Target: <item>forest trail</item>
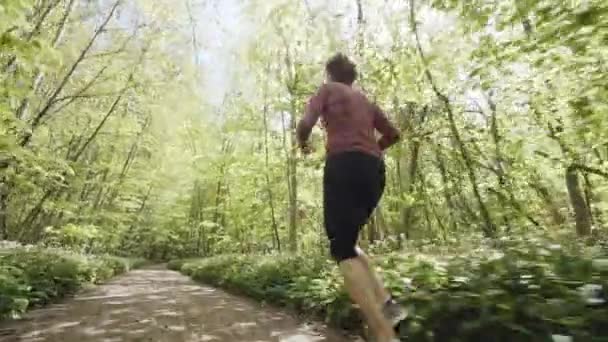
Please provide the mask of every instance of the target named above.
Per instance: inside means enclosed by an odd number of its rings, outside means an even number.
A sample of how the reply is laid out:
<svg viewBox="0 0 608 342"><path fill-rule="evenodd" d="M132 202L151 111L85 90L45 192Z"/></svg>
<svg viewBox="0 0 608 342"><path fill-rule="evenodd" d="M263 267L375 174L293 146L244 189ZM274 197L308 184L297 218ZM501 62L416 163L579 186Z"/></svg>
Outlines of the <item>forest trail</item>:
<svg viewBox="0 0 608 342"><path fill-rule="evenodd" d="M279 309L264 307L254 301L229 294L221 290L201 285L178 273L156 267L131 272L103 285L87 290L65 302L29 312L23 320L4 323L0 328L0 342L18 341L25 342L51 341L56 342L108 342L131 341L188 342L208 341L213 342L318 342L344 342L353 340L340 333L327 328L321 324L304 322Z"/></svg>

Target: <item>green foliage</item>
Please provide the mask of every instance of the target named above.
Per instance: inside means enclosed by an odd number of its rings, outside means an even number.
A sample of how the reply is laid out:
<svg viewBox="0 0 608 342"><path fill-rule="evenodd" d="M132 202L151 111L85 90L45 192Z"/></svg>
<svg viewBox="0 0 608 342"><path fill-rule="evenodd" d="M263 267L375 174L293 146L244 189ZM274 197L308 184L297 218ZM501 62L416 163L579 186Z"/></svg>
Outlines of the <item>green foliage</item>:
<svg viewBox="0 0 608 342"><path fill-rule="evenodd" d="M15 1L0 1L0 157L0 238L69 249L73 251L98 254L142 255L149 245L136 250L131 244L141 227L155 226L151 206L165 202L157 197L169 185L165 173L165 154L169 150L158 142L167 140L165 119L176 120L176 111L166 106L168 98L177 101L177 96L189 96L192 77L176 80L176 69L192 64L189 57L168 56L167 51L173 43L163 44L181 35L169 27L170 20L159 15L162 4L157 1L153 9L138 3L128 10L138 24L121 24L118 14L126 4L119 1L115 12L112 7L66 0L52 1ZM97 26L105 22L113 29ZM192 96L192 103L198 103L196 97ZM163 35L157 35L159 28Z"/></svg>
<svg viewBox="0 0 608 342"><path fill-rule="evenodd" d="M130 269L142 266L144 262L139 259L127 259L108 256L98 256L78 254L57 249L31 248L19 247L2 251L0 259L0 317L5 318L9 317L16 318L30 307L44 305L54 300L74 293L84 285L103 282L116 275L122 274Z"/></svg>
<svg viewBox="0 0 608 342"><path fill-rule="evenodd" d="M49 226L45 232L45 239L44 243L47 245L57 247L63 247L72 250L76 252L85 251L99 238L99 230L94 226L85 227L73 224L69 224L56 230Z"/></svg>
<svg viewBox="0 0 608 342"><path fill-rule="evenodd" d="M124 1L115 14L108 7L64 1L3 1L0 9L0 238L67 248L77 252L135 255L157 260L235 253L271 253L292 246L305 251L325 249L321 214L323 130L314 128L310 144L318 151L303 159L294 148L294 127L308 99L322 81L325 58L340 50L354 57L361 75L357 85L382 107L403 133L404 140L386 153L387 185L375 224L364 241L391 240L391 248L408 240L432 239L437 243L486 230L486 234L526 234L529 229L556 229L578 225L580 235L605 234L608 210L608 129L606 125L605 30L608 6L602 0L556 3L547 0L494 2L441 0L404 2L361 1L361 21L352 0L337 0L335 6L317 2L253 1L237 10L238 22L260 33L229 44L233 35L213 25L204 31L196 22L212 22L213 10L187 14L187 5L176 8L170 0L134 4L128 8L133 21L124 25L117 13L126 9ZM226 42L218 52L197 45L208 34ZM566 187L565 171L570 167L576 173ZM105 18L112 29L97 30ZM220 78L202 76L219 72Z"/></svg>
<svg viewBox="0 0 608 342"><path fill-rule="evenodd" d="M606 270L594 267L591 257L542 240L528 241L511 239L502 241L500 250L481 245L458 254L431 255L419 253L392 253L374 257L381 275L386 284L404 305L413 309L411 316L401 328L402 335L411 341L551 341L551 334L571 335L577 341L604 341L608 336L607 324L608 310L606 292L608 277ZM336 265L320 256L257 256L227 255L207 259L182 261L181 271L197 280L232 290L258 299L292 307L301 312L316 315L335 325L346 328L357 328L361 319L344 291ZM599 286L605 290L595 297L580 290L593 285ZM179 266L179 262L173 262L173 267Z"/></svg>
<svg viewBox="0 0 608 342"><path fill-rule="evenodd" d="M403 133L403 141L386 153L387 187L373 224L365 229L360 243L374 245L390 288L416 303L417 315L407 333L417 340L445 339L448 330L473 339L484 339L489 329L506 338L527 339L561 329L584 340L583 326L593 333L603 309L585 310L572 288L584 283L605 281L578 252L578 243L561 251L497 242L505 256L495 259L470 254L462 239L480 234L529 238L539 230L564 242L579 234L595 245L608 231L608 149L606 53L608 6L605 0L573 1L531 0L527 1L445 0L391 2L376 0L351 0L290 2L281 0L253 1L238 8L237 21L252 29L215 27L213 10L190 13L170 0L123 2L116 13L93 2L0 0L0 237L59 249L10 252L2 258L2 313L9 315L124 271L126 260L83 254L135 256L164 260L229 254L199 262L181 259L168 264L199 279L240 290L251 296L315 313L346 327L358 321L341 286L335 266L316 254L327 249L322 224L322 131L314 129L310 143L319 151L304 160L294 147L294 127L308 98L321 82L324 60L339 49L354 57L361 75L358 85L377 101ZM402 246L424 245L425 254L467 255L438 263L393 253ZM223 41L220 53L197 44L204 41ZM227 39L244 31L257 33L232 44ZM276 256L289 247L299 250L299 256ZM410 291L403 292L403 277L413 280ZM221 85L209 73L219 70ZM266 254L254 258L231 253ZM128 23L116 14L127 10ZM204 30L197 22L211 23ZM436 337L422 337L431 330Z"/></svg>
<svg viewBox="0 0 608 342"><path fill-rule="evenodd" d="M367 240L433 239L440 244L459 235L494 230L498 233L525 234L528 229L554 229L579 225L579 234L604 233L608 207L608 129L606 125L605 30L608 7L603 0L555 3L547 0L513 1L360 1L361 14L351 0L337 0L335 6L319 2L253 1L237 10L239 26L225 31L213 24L205 31L196 22L212 22L213 10L187 14L187 5L176 8L171 1L137 2L127 8L133 20L124 24L117 14L127 9L125 1L112 13L111 7L65 0L45 1L0 1L0 238L65 247L75 251L141 256L157 260L242 252L269 253L292 246L306 250L324 248L321 212L323 133L315 127L310 141L318 152L304 159L294 150L294 127L308 99L322 81L324 60L338 49L354 57L361 75L357 85L378 102L403 133L403 141L386 153L387 185L377 224ZM220 52L197 44L214 34L213 42L227 40ZM568 167L577 173L567 188L564 177ZM236 31L259 32L254 36L242 36ZM106 19L111 30L97 27ZM222 77L200 77L218 71Z"/></svg>
<svg viewBox="0 0 608 342"><path fill-rule="evenodd" d="M386 153L387 187L373 227L366 227L362 243L387 241L387 251L401 244L430 239L438 245L483 231L488 235L526 235L534 229L554 233L584 223L579 235L605 236L608 202L606 162L608 158L605 112L605 38L606 1L585 1L579 8L568 2L535 1L455 1L451 0L388 2L375 0L361 1L363 22L352 23L359 15L353 1L339 0L335 6L277 1L253 2L244 15L256 24L258 34L237 49L242 57L238 66L230 65L230 76L236 80L228 86L224 103L215 108L221 120L189 119L180 132L175 155L182 162L180 180L191 176L173 194L177 199L162 205L155 226L140 227L146 249L166 259L227 253L272 253L294 244L303 252L325 249L322 224L322 172L324 141L322 130L314 128L310 144L318 151L303 159L293 151L294 122L301 116L307 99L321 82L324 60L338 49L355 58L361 76L356 85L381 105L403 133L404 140ZM574 186L566 187L565 170L577 165ZM349 26L348 34L335 28Z"/></svg>

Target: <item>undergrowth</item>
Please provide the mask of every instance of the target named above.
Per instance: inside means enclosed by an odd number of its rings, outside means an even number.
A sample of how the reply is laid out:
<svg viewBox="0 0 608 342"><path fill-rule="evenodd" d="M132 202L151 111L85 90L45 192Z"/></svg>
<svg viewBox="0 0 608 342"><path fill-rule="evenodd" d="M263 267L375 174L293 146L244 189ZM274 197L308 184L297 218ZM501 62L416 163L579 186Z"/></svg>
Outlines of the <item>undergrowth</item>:
<svg viewBox="0 0 608 342"><path fill-rule="evenodd" d="M374 256L379 271L386 284L403 304L414 309L411 317L401 328L401 333L409 341L552 341L555 335L571 336L574 341L608 341L608 312L607 299L608 272L605 259L591 256L579 250L537 240L527 241L502 240L499 248L481 247L453 254L432 255L419 253L386 253ZM338 327L357 330L361 322L359 313L354 309L343 288L341 278L334 263L321 256L287 255L261 256L226 255L206 259L174 261L168 267L179 270L196 280L228 289L264 301L293 308L303 313L313 314Z"/></svg>
<svg viewBox="0 0 608 342"><path fill-rule="evenodd" d="M8 249L0 250L0 318L17 318L29 308L45 305L54 300L74 293L84 285L89 284L97 284L115 276L142 265L145 261L138 259L130 259L111 256L100 256L84 255L57 249L50 249L35 247L19 247Z"/></svg>

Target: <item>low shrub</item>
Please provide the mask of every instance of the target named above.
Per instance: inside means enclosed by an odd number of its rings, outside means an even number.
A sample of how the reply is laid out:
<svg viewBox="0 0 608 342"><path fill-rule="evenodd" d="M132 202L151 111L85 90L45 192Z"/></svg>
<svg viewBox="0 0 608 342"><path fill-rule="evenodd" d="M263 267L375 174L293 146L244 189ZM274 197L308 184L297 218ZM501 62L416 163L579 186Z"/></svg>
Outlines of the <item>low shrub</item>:
<svg viewBox="0 0 608 342"><path fill-rule="evenodd" d="M167 264L167 268L171 270L178 271L180 271L185 263L196 259L172 259L174 260L170 260Z"/></svg>
<svg viewBox="0 0 608 342"><path fill-rule="evenodd" d="M132 268L142 265L142 261L106 256L87 256L58 249L49 249L34 247L17 247L3 250L0 254L0 318L16 318L30 307L44 305L55 299L60 298L73 293L88 283L100 283L116 275L123 273Z"/></svg>
<svg viewBox="0 0 608 342"><path fill-rule="evenodd" d="M136 269L141 268L150 264L150 261L147 260L142 258L121 258L127 265L127 271Z"/></svg>
<svg viewBox="0 0 608 342"><path fill-rule="evenodd" d="M405 306L412 308L412 316L400 327L401 333L409 341L535 341L552 341L552 335L568 335L575 341L608 341L608 312L607 299L608 273L605 259L593 260L589 256L539 241L504 241L500 242L500 249L482 247L457 255L432 256L414 253L389 253L374 257L381 275L387 285ZM334 263L320 257L286 256L245 256L232 255L173 263L174 268L181 264L181 271L197 280L236 291L261 300L292 307L303 313L312 313L337 326L348 329L357 329L361 322L359 314L353 307L343 288L341 278Z"/></svg>

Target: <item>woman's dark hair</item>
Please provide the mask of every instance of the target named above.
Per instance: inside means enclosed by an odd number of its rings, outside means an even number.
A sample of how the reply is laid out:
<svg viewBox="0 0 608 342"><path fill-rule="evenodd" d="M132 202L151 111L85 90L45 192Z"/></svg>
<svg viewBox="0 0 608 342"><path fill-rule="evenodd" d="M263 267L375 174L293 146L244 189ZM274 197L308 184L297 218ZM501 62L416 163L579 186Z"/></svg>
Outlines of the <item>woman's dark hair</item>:
<svg viewBox="0 0 608 342"><path fill-rule="evenodd" d="M329 75L333 81L350 85L356 80L357 76L356 65L347 57L343 53L338 53L330 58L326 65L326 70Z"/></svg>

